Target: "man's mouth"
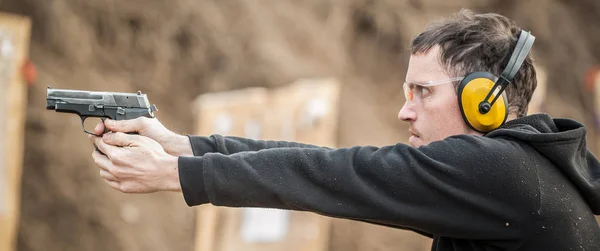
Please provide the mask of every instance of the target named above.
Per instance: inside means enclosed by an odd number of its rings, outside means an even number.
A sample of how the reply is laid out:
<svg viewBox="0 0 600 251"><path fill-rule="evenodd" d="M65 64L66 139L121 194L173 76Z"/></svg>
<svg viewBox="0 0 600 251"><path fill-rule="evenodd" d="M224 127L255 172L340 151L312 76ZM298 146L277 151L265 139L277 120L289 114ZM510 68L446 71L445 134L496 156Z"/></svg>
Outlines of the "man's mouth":
<svg viewBox="0 0 600 251"><path fill-rule="evenodd" d="M415 131L413 129L409 129L409 134L410 132L411 136L419 137L419 134Z"/></svg>
<svg viewBox="0 0 600 251"><path fill-rule="evenodd" d="M411 146L416 147L419 145L420 137L418 132L411 127L409 129L410 136L408 141Z"/></svg>

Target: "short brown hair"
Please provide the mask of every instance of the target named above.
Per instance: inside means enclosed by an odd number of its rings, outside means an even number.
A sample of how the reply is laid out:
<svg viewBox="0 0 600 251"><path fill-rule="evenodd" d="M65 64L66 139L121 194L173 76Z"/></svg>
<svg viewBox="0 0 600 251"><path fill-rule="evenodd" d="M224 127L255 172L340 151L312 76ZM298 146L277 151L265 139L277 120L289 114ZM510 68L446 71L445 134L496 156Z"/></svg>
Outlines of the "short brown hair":
<svg viewBox="0 0 600 251"><path fill-rule="evenodd" d="M449 18L431 23L426 29L411 42L411 54L415 55L428 52L433 46L440 45L440 62L450 76L455 77L464 76L470 72L481 71L488 71L498 77L504 69L516 45L521 30L513 21L501 15L492 13L476 14L469 10L463 9ZM510 113L515 114L519 117L525 116L533 93L537 85L536 73L530 52L526 59L513 80L505 90Z"/></svg>

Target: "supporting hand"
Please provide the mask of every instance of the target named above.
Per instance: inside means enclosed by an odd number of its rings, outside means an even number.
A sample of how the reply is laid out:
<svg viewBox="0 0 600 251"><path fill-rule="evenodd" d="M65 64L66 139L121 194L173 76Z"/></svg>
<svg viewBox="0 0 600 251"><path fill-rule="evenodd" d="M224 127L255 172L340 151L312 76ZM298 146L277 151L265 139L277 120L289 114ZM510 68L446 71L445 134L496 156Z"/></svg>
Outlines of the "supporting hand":
<svg viewBox="0 0 600 251"><path fill-rule="evenodd" d="M94 143L102 153L94 150L92 156L97 166L101 169L100 174L111 187L122 192L129 193L150 193L158 191L181 191L178 172L178 157L169 154L165 152L159 143L147 137L139 135L132 135L119 132L115 133L110 132L104 134L103 137L89 136L90 141Z"/></svg>

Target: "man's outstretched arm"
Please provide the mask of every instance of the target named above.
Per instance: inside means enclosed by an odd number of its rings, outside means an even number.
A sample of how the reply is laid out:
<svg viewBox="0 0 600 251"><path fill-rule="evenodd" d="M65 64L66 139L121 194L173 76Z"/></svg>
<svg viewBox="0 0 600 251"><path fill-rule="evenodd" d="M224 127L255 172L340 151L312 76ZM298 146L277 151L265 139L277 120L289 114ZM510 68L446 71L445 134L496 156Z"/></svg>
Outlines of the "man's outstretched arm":
<svg viewBox="0 0 600 251"><path fill-rule="evenodd" d="M357 147L336 149L318 148L273 148L256 151L246 151L233 154L209 153L193 157L174 157L164 153L158 144L143 136L118 133L109 133L103 138L90 137L106 155L94 153L96 164L102 169L101 174L114 189L129 193L141 193L165 190L183 192L185 201L191 206L210 203L214 205L236 207L261 207L308 211L330 216L371 222L392 226L404 227L438 235L483 239L487 238L506 239L517 238L532 225L527 216L536 208L530 203L537 200L519 192L521 188L505 189L503 184L498 184L498 177L519 180L509 168L517 168L528 158L512 145L480 137L461 136L434 143L418 149L402 144L383 147ZM481 149L490 147L496 150L489 154ZM500 162L489 166L486 161ZM507 168L494 168L499 165ZM536 185L515 183L521 185Z"/></svg>
<svg viewBox="0 0 600 251"><path fill-rule="evenodd" d="M525 231L529 226L526 217L531 211L520 212L519 210L533 210L536 205L530 205L535 199L525 198L519 193L512 194L500 185L495 177L509 177L514 174L508 169L499 169L481 160L493 156L483 156L480 149L497 143L496 150L510 158L502 158L501 165L516 166L522 163L522 155L512 146L489 139L465 136L441 141L419 149L402 144L383 147L357 147L336 149L318 148L274 148L251 152L242 152L228 155L211 153L196 157L180 157L178 161L179 179L186 203L191 206L209 203L219 206L242 207L262 207L309 211L330 216L372 222L389 226L405 227L429 233L462 238L518 238L518 231Z"/></svg>

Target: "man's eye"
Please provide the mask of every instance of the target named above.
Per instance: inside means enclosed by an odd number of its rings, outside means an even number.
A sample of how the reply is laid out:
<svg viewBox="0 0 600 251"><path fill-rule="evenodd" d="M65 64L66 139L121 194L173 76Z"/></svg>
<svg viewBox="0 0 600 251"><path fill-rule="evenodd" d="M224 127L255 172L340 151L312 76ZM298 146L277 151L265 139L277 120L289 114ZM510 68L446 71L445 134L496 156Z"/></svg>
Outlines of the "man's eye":
<svg viewBox="0 0 600 251"><path fill-rule="evenodd" d="M421 96L424 98L428 97L431 93L431 90L430 89L426 87L422 87L420 91L421 91Z"/></svg>
<svg viewBox="0 0 600 251"><path fill-rule="evenodd" d="M416 86L415 89L415 91L420 98L422 99L428 97L431 93L430 89L426 87L418 86Z"/></svg>

